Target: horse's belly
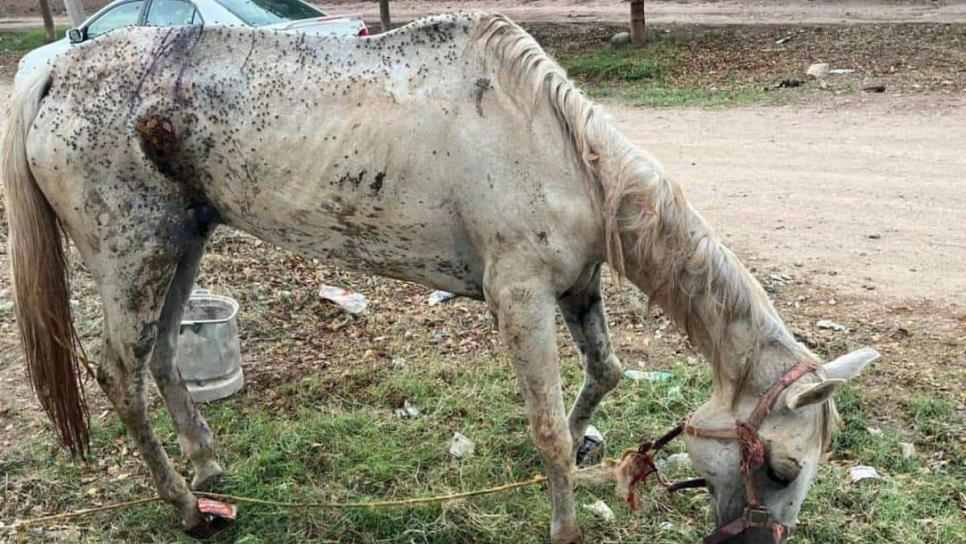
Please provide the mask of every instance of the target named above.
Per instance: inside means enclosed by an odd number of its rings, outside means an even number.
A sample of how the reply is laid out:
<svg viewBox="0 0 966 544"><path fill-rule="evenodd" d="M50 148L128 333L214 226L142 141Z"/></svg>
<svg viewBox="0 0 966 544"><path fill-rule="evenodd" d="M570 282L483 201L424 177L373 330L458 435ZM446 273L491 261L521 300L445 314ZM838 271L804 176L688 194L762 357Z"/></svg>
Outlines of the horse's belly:
<svg viewBox="0 0 966 544"><path fill-rule="evenodd" d="M420 283L466 296L482 298L483 260L467 236L456 214L450 212L446 201L432 202L413 196L388 200L372 198L374 176L362 177L325 190L295 191L260 182L252 186L263 187L255 196L239 199L214 196L212 203L219 212L224 222L274 244L296 252L360 271Z"/></svg>

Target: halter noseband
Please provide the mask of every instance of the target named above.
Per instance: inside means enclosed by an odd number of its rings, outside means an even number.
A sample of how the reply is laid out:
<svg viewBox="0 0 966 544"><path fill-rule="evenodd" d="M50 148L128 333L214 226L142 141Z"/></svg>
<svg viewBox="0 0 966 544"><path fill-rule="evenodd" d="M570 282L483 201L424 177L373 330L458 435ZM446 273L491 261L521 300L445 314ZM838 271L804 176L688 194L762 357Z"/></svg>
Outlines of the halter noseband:
<svg viewBox="0 0 966 544"><path fill-rule="evenodd" d="M635 462L640 468L632 481L628 499L633 508L637 501L633 489L634 484L645 481L648 475L658 472L652 456L671 440L683 432L694 437L738 441L740 449L740 467L746 498L746 506L741 517L730 523L717 529L703 539L703 544L719 544L749 529L755 528L765 530L771 533L776 543L791 535L793 529L776 520L761 500L753 482L753 470L765 464L765 449L759 433L760 426L771 411L780 395L789 387L806 374L818 370L820 366L810 361L803 361L794 366L764 392L746 421L738 421L730 428L702 428L691 425L691 417L654 442L644 441L635 453ZM704 479L689 480L668 485L658 476L658 480L670 491L705 485Z"/></svg>

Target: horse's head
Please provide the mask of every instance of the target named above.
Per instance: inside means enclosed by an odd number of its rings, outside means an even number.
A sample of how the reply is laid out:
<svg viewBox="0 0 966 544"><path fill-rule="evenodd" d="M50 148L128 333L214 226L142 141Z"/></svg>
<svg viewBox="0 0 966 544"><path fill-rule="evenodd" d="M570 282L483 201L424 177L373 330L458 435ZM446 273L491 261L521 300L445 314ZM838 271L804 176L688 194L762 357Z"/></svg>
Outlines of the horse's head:
<svg viewBox="0 0 966 544"><path fill-rule="evenodd" d="M801 373L785 374L789 382L772 386L775 401L770 410L759 408L770 390L748 391L741 393L734 411L731 403L715 396L696 411L690 420L686 435L687 446L696 469L705 480L714 502L717 528L721 537L736 535L727 542L771 542L769 534L779 533L783 542L788 530L794 527L798 513L816 472L821 455L836 416L832 395L837 388L856 375L868 364L878 358L879 353L867 348L846 355L824 365L819 373L809 372L806 365ZM733 431L736 420L754 423L756 407L761 413L756 440L753 426L746 426L739 432ZM726 435L732 432L736 436L713 436L717 433ZM749 468L742 474L742 461ZM749 508L758 500L759 509Z"/></svg>

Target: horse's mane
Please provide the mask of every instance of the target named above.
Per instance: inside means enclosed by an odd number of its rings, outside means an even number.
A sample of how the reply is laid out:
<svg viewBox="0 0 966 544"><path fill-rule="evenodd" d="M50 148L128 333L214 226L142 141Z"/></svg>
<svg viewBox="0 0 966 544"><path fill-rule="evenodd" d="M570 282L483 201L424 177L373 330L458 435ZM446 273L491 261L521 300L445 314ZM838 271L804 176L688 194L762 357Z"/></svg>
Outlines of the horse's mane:
<svg viewBox="0 0 966 544"><path fill-rule="evenodd" d="M803 359L815 357L795 341L784 325L761 286L726 246L719 241L710 226L692 209L679 185L665 177L656 163L634 147L612 125L605 115L572 84L563 69L551 59L528 33L507 18L499 14L480 17L474 41L500 63L501 84L522 93L531 113L538 107L549 107L572 146L573 155L601 212L608 262L619 276L628 276L628 260L648 269L631 273L646 275L650 299L659 303L683 326L692 339L704 329L710 340L716 380L723 376L719 347L724 343L728 323L745 319L759 338L751 345L760 346L775 341ZM736 382L735 399L751 376L758 352L746 353L744 367ZM834 416L831 404L824 412L822 444L826 444ZM698 304L709 304L715 318L713 323L703 323L697 312Z"/></svg>

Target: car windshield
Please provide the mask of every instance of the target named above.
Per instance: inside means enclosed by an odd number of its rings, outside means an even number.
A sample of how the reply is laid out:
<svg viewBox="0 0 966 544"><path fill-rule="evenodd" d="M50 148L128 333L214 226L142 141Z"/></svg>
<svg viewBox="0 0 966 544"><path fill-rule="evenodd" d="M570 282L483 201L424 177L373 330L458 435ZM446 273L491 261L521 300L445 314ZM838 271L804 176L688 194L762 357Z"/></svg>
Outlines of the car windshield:
<svg viewBox="0 0 966 544"><path fill-rule="evenodd" d="M217 0L246 23L254 27L258 27L288 21L324 16L324 13L298 0Z"/></svg>

